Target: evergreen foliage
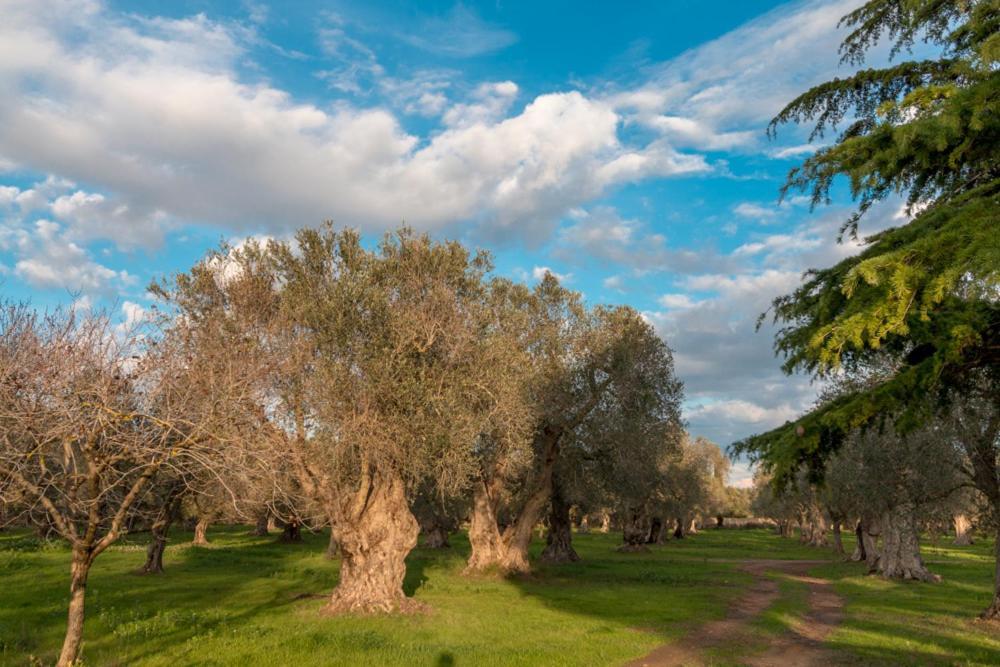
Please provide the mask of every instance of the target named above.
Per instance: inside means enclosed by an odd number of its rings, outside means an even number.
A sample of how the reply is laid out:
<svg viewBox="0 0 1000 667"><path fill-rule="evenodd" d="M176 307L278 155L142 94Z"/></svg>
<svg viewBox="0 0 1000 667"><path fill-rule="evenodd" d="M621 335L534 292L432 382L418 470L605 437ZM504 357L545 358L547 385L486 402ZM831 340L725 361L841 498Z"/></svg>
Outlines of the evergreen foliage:
<svg viewBox="0 0 1000 667"><path fill-rule="evenodd" d="M842 19L852 30L840 48L845 62L859 64L868 50L886 36L892 43L894 56L921 40L940 47L939 59L900 63L883 69L870 69L814 87L789 104L772 122L769 133L782 123L815 122L812 137L821 136L842 121L848 123L833 145L823 148L790 173L781 195L793 190L809 192L813 205L828 203L834 182L845 176L859 205L845 223L841 233L856 236L859 221L874 203L896 194L904 194L911 222L872 236L863 252L828 269L809 271L799 289L774 301L772 313L780 327L774 344L788 374L801 369L821 378L860 363L873 354L889 354L901 360L897 372L874 388L866 388L825 403L796 422L737 443L733 449L761 461L781 485L804 465L818 478L824 462L851 430L869 425L884 415L896 414L897 428L911 429L925 419L927 402L917 400L963 384L975 369L996 376L1000 365L1000 140L1000 36L1000 3L996 0L871 0Z"/></svg>

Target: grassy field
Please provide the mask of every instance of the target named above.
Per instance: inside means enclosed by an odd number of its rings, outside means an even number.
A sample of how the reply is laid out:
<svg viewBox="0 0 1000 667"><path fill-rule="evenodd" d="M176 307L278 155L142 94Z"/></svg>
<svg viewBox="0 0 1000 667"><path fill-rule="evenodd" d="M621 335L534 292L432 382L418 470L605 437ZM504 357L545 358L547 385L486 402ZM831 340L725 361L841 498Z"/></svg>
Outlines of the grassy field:
<svg viewBox="0 0 1000 667"><path fill-rule="evenodd" d="M808 548L759 530L709 530L643 554L617 554L618 535L577 535L581 563L538 567L530 577L510 579L461 575L468 545L457 536L450 551L415 550L408 561L407 591L430 607L429 613L405 617L360 618L323 616L318 612L337 579L337 562L323 559L324 535L307 535L303 545L282 545L269 538L253 538L237 527L213 530L211 547L188 547L189 534L174 532L163 575L133 575L144 559L144 537L115 546L99 559L90 579L84 651L85 665L390 665L615 665L635 657L725 614L727 605L751 580L726 558L831 559L813 573L829 578L847 601L845 622L830 640L847 663L862 664L1000 664L1000 637L996 628L971 620L988 601L991 582L991 545L982 543L970 548L927 547L927 559L946 580L938 585L893 583L861 575L858 565L835 562L832 552ZM59 545L41 545L20 533L0 533L0 664L52 663L62 638L68 580L68 553ZM761 640L785 630L807 603L800 583L781 581L782 598L754 622ZM732 646L714 653L721 664L737 662L742 647Z"/></svg>

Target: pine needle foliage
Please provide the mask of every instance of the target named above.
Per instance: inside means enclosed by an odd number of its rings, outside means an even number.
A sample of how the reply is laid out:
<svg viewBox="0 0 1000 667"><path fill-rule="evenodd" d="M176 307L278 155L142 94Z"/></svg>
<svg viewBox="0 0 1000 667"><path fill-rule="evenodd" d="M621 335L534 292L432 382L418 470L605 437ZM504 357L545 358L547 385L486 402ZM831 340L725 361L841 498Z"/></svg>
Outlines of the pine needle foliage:
<svg viewBox="0 0 1000 667"><path fill-rule="evenodd" d="M921 40L940 48L938 59L902 62L882 69L869 69L816 86L793 101L772 120L768 133L785 123L813 123L813 139L846 122L836 141L791 171L781 193L807 191L814 206L829 203L833 183L845 178L858 205L840 232L856 238L859 221L873 204L894 195L904 195L911 222L869 237L864 251L827 269L808 271L799 289L774 301L771 313L779 327L774 344L786 372L805 371L821 379L877 354L891 354L902 360L898 371L881 384L827 402L795 422L735 444L734 452L746 453L772 471L779 485L805 466L818 478L824 462L852 429L870 426L891 413L898 428L914 428L934 409L924 399L982 372L1000 375L1000 70L1000 0L871 0L841 20L852 30L840 47L844 62L860 65L868 49L888 38L895 57Z"/></svg>

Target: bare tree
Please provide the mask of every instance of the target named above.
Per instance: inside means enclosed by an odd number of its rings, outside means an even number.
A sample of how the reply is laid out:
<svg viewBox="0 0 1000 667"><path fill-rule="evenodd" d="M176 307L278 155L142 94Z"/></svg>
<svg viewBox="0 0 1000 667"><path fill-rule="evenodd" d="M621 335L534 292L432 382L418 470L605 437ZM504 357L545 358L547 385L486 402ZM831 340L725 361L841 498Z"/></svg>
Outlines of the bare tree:
<svg viewBox="0 0 1000 667"><path fill-rule="evenodd" d="M209 441L218 441L233 416L221 405L233 373L208 361L208 356L188 346L182 338L161 339L149 331L116 329L104 314L81 316L70 310L41 315L23 306L5 305L0 311L0 488L18 488L29 510L42 507L55 532L70 543L72 551L68 626L58 665L70 665L77 659L82 636L87 578L95 559L123 534L158 474L203 456Z"/></svg>

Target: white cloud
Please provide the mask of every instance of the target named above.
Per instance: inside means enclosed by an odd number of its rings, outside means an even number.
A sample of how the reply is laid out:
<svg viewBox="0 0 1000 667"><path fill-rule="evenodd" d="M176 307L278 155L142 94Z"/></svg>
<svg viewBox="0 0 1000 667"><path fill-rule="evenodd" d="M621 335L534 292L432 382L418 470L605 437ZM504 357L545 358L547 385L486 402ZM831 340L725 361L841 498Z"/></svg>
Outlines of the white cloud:
<svg viewBox="0 0 1000 667"><path fill-rule="evenodd" d="M546 274L550 274L561 283L564 284L571 282L573 278L573 273L559 273L546 266L535 266L532 271L532 278L537 281L539 281L545 278Z"/></svg>
<svg viewBox="0 0 1000 667"><path fill-rule="evenodd" d="M658 303L665 308L672 309L681 309L688 308L694 305L695 301L687 294L664 294L657 299Z"/></svg>
<svg viewBox="0 0 1000 667"><path fill-rule="evenodd" d="M627 267L636 273L657 272L690 273L708 271L720 271L731 267L730 261L710 249L671 248L663 235L647 232L639 221L622 218L615 208L607 206L599 206L589 210L578 209L571 217L574 223L560 229L554 254L562 260L582 263L589 259L596 259L606 264L610 263Z"/></svg>
<svg viewBox="0 0 1000 667"><path fill-rule="evenodd" d="M459 128L479 124L492 124L503 118L516 98L519 90L517 85L509 80L502 82L481 84L473 93L474 102L467 104L458 104L450 108L443 116L442 120L446 126Z"/></svg>
<svg viewBox="0 0 1000 667"><path fill-rule="evenodd" d="M733 208L733 212L737 215L741 217L760 220L768 220L776 216L779 213L777 207L771 207L763 206L759 204L751 202L743 202Z"/></svg>
<svg viewBox="0 0 1000 667"><path fill-rule="evenodd" d="M814 153L826 144L806 143L787 147L770 152L770 156L776 159L800 158Z"/></svg>
<svg viewBox="0 0 1000 667"><path fill-rule="evenodd" d="M607 289L614 290L620 292L624 292L624 280L619 274L605 278L602 282L603 286Z"/></svg>
<svg viewBox="0 0 1000 667"><path fill-rule="evenodd" d="M837 49L845 33L836 27L840 18L861 4L862 0L806 0L779 7L712 41L694 48L669 61L657 65L647 82L638 87L608 96L610 103L623 112L629 121L662 133L678 145L703 150L762 149L764 140L764 125L788 102L810 84L822 82L842 73Z"/></svg>
<svg viewBox="0 0 1000 667"><path fill-rule="evenodd" d="M63 288L72 293L91 294L111 294L122 287L135 281L126 271L116 271L93 261L85 250L76 244L64 238L57 223L46 220L37 220L32 232L21 230L18 235L17 247L20 258L13 269L16 276L35 287L45 289Z"/></svg>
<svg viewBox="0 0 1000 667"><path fill-rule="evenodd" d="M181 221L207 221L241 231L265 229L276 232L326 219L372 231L407 223L427 230L468 223L490 227L495 234L544 236L561 214L619 185L648 178L705 172L710 169L701 156L681 154L664 140L632 147L618 136L620 117L608 103L573 92L540 95L513 116L449 128L424 140L405 132L394 115L382 108L329 107L297 102L290 94L267 83L243 81L237 73L244 54L239 32L200 16L182 20L142 20L110 14L99 5L85 5L77 13L36 2L13 2L0 28L0 87L9 92L0 98L0 154L29 168L85 182L154 227L153 211ZM327 49L359 49L342 35L332 34ZM492 90L503 97L514 89L505 82ZM73 21L49 20L52 15L74 16Z"/></svg>

